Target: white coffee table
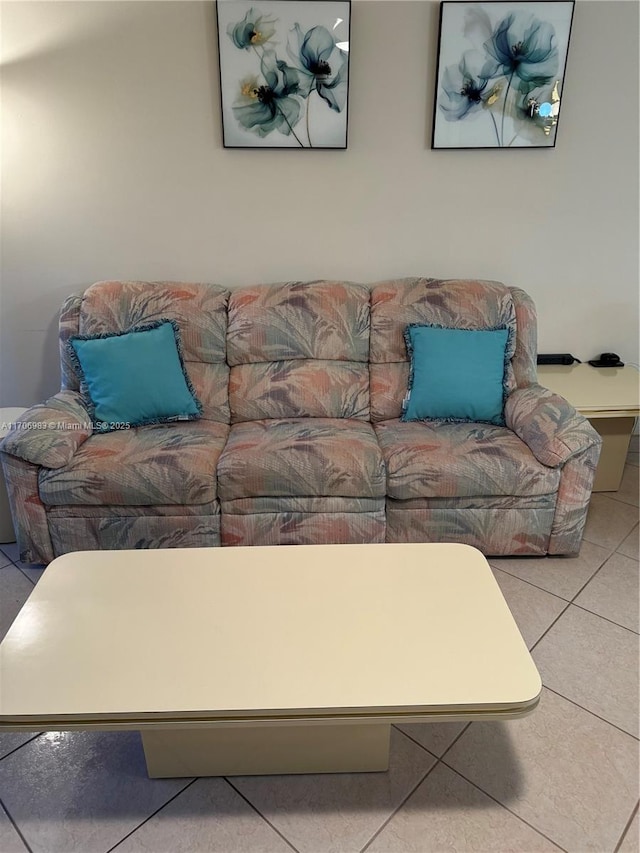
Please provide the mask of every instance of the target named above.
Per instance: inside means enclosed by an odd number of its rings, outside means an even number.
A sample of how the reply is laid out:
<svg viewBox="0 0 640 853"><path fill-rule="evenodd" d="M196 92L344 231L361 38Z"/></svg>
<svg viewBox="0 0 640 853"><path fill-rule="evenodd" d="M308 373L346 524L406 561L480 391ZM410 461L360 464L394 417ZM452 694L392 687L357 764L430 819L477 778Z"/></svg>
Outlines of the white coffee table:
<svg viewBox="0 0 640 853"><path fill-rule="evenodd" d="M541 688L540 677L485 558L475 548L454 544L390 544L216 548L72 553L52 561L0 646L0 730L140 730L151 777L382 770L388 767L390 724L403 722L507 719L526 715L537 705Z"/></svg>

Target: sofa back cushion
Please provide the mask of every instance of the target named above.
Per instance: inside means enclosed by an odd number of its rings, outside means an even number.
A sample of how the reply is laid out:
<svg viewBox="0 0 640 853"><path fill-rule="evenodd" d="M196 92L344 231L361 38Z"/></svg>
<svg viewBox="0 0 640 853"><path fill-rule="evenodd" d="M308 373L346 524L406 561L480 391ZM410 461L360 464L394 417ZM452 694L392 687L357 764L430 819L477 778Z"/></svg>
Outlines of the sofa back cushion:
<svg viewBox="0 0 640 853"><path fill-rule="evenodd" d="M229 424L228 385L229 371L226 361L226 340L228 291L216 285L168 282L104 281L92 285L80 296L69 297L64 304L60 318L60 338L63 388L79 389L79 379L66 353L64 343L71 334L92 335L126 331L132 327L166 318L177 322L180 331L185 368L203 408L203 419Z"/></svg>
<svg viewBox="0 0 640 853"><path fill-rule="evenodd" d="M230 294L227 357L230 368L229 398L232 422L276 418L309 417L369 419L369 375L368 366L370 323L369 289L359 284L330 281L316 281L252 286Z"/></svg>
<svg viewBox="0 0 640 853"><path fill-rule="evenodd" d="M517 345L516 314L511 290L498 282L470 280L440 280L425 278L407 278L379 283L373 286L371 293L371 350L370 354L371 390L371 420L375 422L400 417L409 379L409 362L404 339L404 331L408 324L433 324L455 329L488 329L505 326L515 332L510 336L509 363L506 380L508 393L517 386L512 361Z"/></svg>

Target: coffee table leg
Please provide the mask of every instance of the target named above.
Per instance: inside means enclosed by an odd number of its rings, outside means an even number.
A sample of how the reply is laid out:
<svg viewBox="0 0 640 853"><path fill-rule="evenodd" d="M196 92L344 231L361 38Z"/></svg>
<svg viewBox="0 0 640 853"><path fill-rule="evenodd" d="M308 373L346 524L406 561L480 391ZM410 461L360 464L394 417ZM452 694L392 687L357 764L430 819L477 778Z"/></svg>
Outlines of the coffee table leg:
<svg viewBox="0 0 640 853"><path fill-rule="evenodd" d="M390 726L381 724L327 725L286 725L195 728L157 730L151 729L141 732L149 777L154 778L193 776L212 776L382 771L388 769Z"/></svg>

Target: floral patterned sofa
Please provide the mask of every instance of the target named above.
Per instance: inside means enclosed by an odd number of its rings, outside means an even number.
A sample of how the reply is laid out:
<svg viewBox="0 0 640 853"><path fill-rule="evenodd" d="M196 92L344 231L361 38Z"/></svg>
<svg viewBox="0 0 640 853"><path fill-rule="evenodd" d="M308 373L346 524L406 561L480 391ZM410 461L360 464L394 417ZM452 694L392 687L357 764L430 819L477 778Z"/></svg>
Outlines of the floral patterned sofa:
<svg viewBox="0 0 640 853"><path fill-rule="evenodd" d="M351 542L454 541L474 545L488 555L576 554L579 549L600 447L599 434L564 400L536 383L536 318L533 303L523 291L493 282L412 278L372 285L323 281L251 286L230 292L216 285L103 281L66 300L60 316L61 392L27 411L0 447L21 559L44 564L72 550ZM79 380L64 344L70 336L118 332L162 318L174 319L180 327L185 365L204 410L201 419L102 433L93 432L79 390ZM401 422L400 415L410 370L402 332L408 323L427 323L460 328L485 329L503 325L513 330L504 427L481 423Z"/></svg>

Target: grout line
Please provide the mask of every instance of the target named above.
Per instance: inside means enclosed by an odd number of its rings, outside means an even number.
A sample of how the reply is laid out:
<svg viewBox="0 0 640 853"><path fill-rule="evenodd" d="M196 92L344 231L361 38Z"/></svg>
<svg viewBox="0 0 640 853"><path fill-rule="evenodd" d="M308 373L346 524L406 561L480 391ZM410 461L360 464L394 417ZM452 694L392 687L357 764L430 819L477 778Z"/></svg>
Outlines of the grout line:
<svg viewBox="0 0 640 853"><path fill-rule="evenodd" d="M608 545L604 545L600 542L595 541L588 539L583 535L582 541L600 548L608 552L605 561L609 559L615 553L617 553L617 549L622 545L634 528L631 528L616 544L612 546Z"/></svg>
<svg viewBox="0 0 640 853"><path fill-rule="evenodd" d="M570 603L574 603L576 598L595 577L610 559L616 554L621 553L614 549L604 558L603 562L599 565L571 598L566 598L558 593L549 590L536 584L532 581L525 579L503 567L488 560L490 566L530 585L559 599ZM635 525L632 529L617 547L620 547L628 537L639 525ZM605 547L585 539L584 541L601 548ZM627 556L622 553L621 556ZM634 559L629 556L628 559Z"/></svg>
<svg viewBox="0 0 640 853"><path fill-rule="evenodd" d="M574 602L571 602L573 606L583 611L602 619L635 635L638 636L639 632L635 631L627 626L623 625L616 621L600 614Z"/></svg>
<svg viewBox="0 0 640 853"><path fill-rule="evenodd" d="M637 504L628 501L623 498L617 496L619 492L613 493L607 493L606 496L613 500L617 501L618 503L622 503L628 506L632 506L638 508L639 508Z"/></svg>
<svg viewBox="0 0 640 853"><path fill-rule="evenodd" d="M604 568L608 562L617 552L612 552L596 570L593 574L574 595L569 603L584 611L603 619L636 635L639 633L609 618L608 618L577 603L576 600L582 592L596 577Z"/></svg>
<svg viewBox="0 0 640 853"><path fill-rule="evenodd" d="M593 574L582 586L575 594L571 600L571 603L575 603L576 599L581 593L604 567L608 563L611 558L620 553L616 549L608 555L600 566L596 570ZM620 544L621 545L626 539L630 534L627 534L627 537L624 538ZM623 554L619 554L622 556L627 556ZM634 527L630 533L636 528ZM627 558L632 560L635 558ZM594 544L593 542L589 544ZM580 606L579 604L575 606ZM606 618L605 616L601 618Z"/></svg>
<svg viewBox="0 0 640 853"><path fill-rule="evenodd" d="M587 708L556 690L543 683L543 687L563 699L567 701L610 726L614 728L637 741L640 741L640 737L634 735L591 710Z"/></svg>
<svg viewBox="0 0 640 853"><path fill-rule="evenodd" d="M562 616L569 608L571 606L571 602L566 602L566 606L551 623L548 627L543 633L529 649L530 654L535 648L549 632L554 626Z"/></svg>
<svg viewBox="0 0 640 853"><path fill-rule="evenodd" d="M618 851L628 832L633 821L635 817L638 812L639 804L637 803L628 821L627 822L623 831L614 850L614 853L618 853Z"/></svg>
<svg viewBox="0 0 640 853"><path fill-rule="evenodd" d="M399 726L395 724L391 724L391 727L397 730L400 734L404 736L410 740L415 744L428 753L428 755L438 760L438 756L433 753L426 747L406 732L398 727ZM425 722L425 725L429 725L431 723ZM455 723L452 724L455 725Z"/></svg>
<svg viewBox="0 0 640 853"><path fill-rule="evenodd" d="M437 758L433 765L427 771L424 775L418 782L409 792L383 823L379 827L371 837L360 850L360 853L364 853L367 849L380 834L393 818L402 808L419 787L420 787L433 770L438 766L439 762Z"/></svg>
<svg viewBox="0 0 640 853"><path fill-rule="evenodd" d="M571 603L574 603L577 598L582 592L596 576L604 567L611 557L613 557L616 552L614 551L607 556L599 567L595 571L587 581L580 587L571 600Z"/></svg>
<svg viewBox="0 0 640 853"><path fill-rule="evenodd" d="M614 502L614 507L621 504L633 508L638 512L640 512L640 507L633 504L629 504L625 502L609 496L611 493L591 493L593 494L597 494L605 500ZM610 553L607 559L616 551L636 526L637 522L634 521L631 528L625 533L621 540L617 542L614 546L610 548ZM609 548L609 546L588 539L586 535L586 524L583 536L583 540L603 548Z"/></svg>
<svg viewBox="0 0 640 853"><path fill-rule="evenodd" d="M596 546L608 552L605 561L609 558L624 541L631 531L628 531L619 542L612 546L603 544L600 542L588 539L586 535L586 523L585 525L585 531L583 534L581 542L587 542L588 544Z"/></svg>
<svg viewBox="0 0 640 853"><path fill-rule="evenodd" d="M452 748L467 730L471 726L472 722L469 722L463 729L459 734L445 750L440 758L441 761L444 757Z"/></svg>
<svg viewBox="0 0 640 853"><path fill-rule="evenodd" d="M257 813L259 817L263 819L267 824L295 853L300 853L297 849L283 834L266 816L262 814L258 808L230 781L229 777L222 777L232 789L236 793L251 807L251 809Z"/></svg>
<svg viewBox="0 0 640 853"><path fill-rule="evenodd" d="M30 583L34 586L36 585L36 581L32 579L29 575L27 575L23 569L15 564L13 564L16 569L21 572Z"/></svg>
<svg viewBox="0 0 640 853"><path fill-rule="evenodd" d="M447 754L473 723L469 722L462 731L447 748L443 754L440 759L442 761Z"/></svg>
<svg viewBox="0 0 640 853"><path fill-rule="evenodd" d="M110 853L114 850L128 838L161 811L170 803L183 793L186 789L196 782L199 777L195 777L183 788L174 795L146 818L138 825L107 850L106 853Z"/></svg>
<svg viewBox="0 0 640 853"><path fill-rule="evenodd" d="M625 538L616 549L615 554L619 554L632 560L636 560L640 559L640 557L632 556L623 552L619 550L629 538L635 533L635 537L636 539L640 537L640 520L629 532Z"/></svg>
<svg viewBox="0 0 640 853"><path fill-rule="evenodd" d="M27 842L23 834L9 812L1 798L0 800L0 807L4 812L18 835L22 841L28 853L33 853L32 849Z"/></svg>
<svg viewBox="0 0 640 853"><path fill-rule="evenodd" d="M611 499L615 501L619 504L622 504L626 506L634 508L639 511L640 507L636 504L629 501L625 500L621 498L616 498L612 497Z"/></svg>
<svg viewBox="0 0 640 853"><path fill-rule="evenodd" d="M400 724L391 724L391 727L397 730L399 734L405 737L411 741L422 749L432 758L439 760L438 756L416 740L410 735L398 727ZM426 721L425 720L425 725L432 724ZM457 723L453 722L450 724L454 725ZM420 726L420 723L416 724Z"/></svg>
<svg viewBox="0 0 640 853"><path fill-rule="evenodd" d="M0 757L0 761L5 759L12 755L17 751L43 734L43 732L38 732L31 737L27 740L4 755Z"/></svg>
<svg viewBox="0 0 640 853"><path fill-rule="evenodd" d="M456 769L442 760L443 765L458 775L463 779L512 815L517 819L532 829L547 840L564 853L568 852L550 837L499 800L470 779L467 778L461 771Z"/></svg>
<svg viewBox="0 0 640 853"><path fill-rule="evenodd" d="M527 584L538 590L542 591L565 602L570 602L571 600L555 592L552 592L545 588L537 585L533 581L523 578L518 575L514 574L507 569L505 569L488 561L491 567Z"/></svg>

